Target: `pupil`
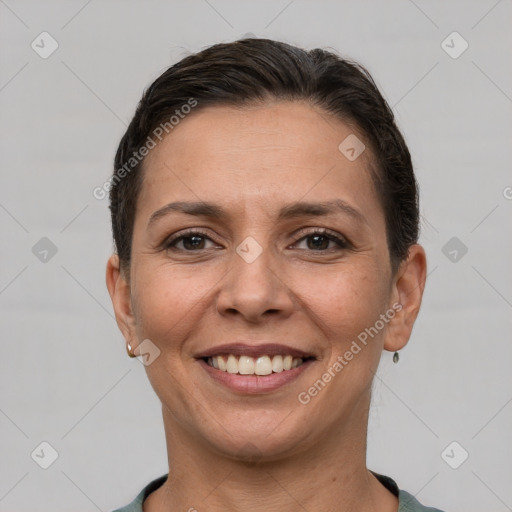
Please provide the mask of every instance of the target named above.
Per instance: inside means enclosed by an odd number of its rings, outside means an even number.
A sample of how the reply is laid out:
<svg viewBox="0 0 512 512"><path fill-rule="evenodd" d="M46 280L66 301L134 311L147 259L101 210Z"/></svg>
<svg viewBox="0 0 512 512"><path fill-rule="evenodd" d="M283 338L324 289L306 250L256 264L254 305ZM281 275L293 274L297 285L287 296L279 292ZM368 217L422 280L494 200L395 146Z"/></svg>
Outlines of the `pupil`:
<svg viewBox="0 0 512 512"><path fill-rule="evenodd" d="M320 249L326 249L329 241L325 236L321 235L314 235L310 237L312 241L314 240L313 246L312 248L317 250ZM320 240L320 244L316 243ZM327 246L326 244L327 241Z"/></svg>
<svg viewBox="0 0 512 512"><path fill-rule="evenodd" d="M201 242L203 242L203 238L204 237L195 235L193 236L187 237L184 241L184 246L188 248L192 248L194 249L201 248ZM189 247L186 246L188 245Z"/></svg>

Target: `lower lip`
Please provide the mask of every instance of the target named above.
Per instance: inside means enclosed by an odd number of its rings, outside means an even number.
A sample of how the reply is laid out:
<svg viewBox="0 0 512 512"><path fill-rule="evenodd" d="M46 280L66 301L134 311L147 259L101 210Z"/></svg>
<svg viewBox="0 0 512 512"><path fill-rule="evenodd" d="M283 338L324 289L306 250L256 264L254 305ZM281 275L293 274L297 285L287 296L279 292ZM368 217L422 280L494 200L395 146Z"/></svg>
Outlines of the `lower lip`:
<svg viewBox="0 0 512 512"><path fill-rule="evenodd" d="M298 378L314 361L313 359L305 361L301 366L288 370L263 376L232 374L215 368L211 366L205 361L201 359L199 363L215 381L234 391L246 394L255 394L271 392L283 387Z"/></svg>

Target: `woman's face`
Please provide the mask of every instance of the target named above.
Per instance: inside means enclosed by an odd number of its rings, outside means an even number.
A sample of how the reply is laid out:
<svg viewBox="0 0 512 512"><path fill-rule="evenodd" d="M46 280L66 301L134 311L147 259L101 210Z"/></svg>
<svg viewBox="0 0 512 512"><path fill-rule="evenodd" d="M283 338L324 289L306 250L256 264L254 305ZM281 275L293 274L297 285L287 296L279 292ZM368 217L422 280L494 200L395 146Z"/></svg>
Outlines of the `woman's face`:
<svg viewBox="0 0 512 512"><path fill-rule="evenodd" d="M349 126L302 102L280 102L242 108L208 107L187 117L146 157L143 186L138 201L134 228L129 287L120 275L115 304L117 317L126 339L135 347L144 340L154 359L146 367L148 377L163 406L164 418L174 433L227 456L259 454L270 459L298 449L305 449L333 436L365 431L371 384L383 348L396 349L406 344L417 308L401 306L400 273L392 275L386 236L385 218L373 185L368 167L369 148L354 160L349 139L345 155L337 148L347 137L357 135ZM300 353L308 357L300 367L279 371L281 364ZM209 355L220 355L230 371L213 368L206 360ZM116 267L114 256L109 265Z"/></svg>

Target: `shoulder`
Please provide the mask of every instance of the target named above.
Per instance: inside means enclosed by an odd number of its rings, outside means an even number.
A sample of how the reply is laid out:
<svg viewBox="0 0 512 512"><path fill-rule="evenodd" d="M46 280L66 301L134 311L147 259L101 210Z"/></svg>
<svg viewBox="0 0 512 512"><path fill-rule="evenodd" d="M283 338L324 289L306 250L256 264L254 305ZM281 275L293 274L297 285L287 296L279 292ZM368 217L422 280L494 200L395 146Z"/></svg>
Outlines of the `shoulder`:
<svg viewBox="0 0 512 512"><path fill-rule="evenodd" d="M444 512L436 508L427 507L423 505L413 496L404 490L399 490L399 507L398 512Z"/></svg>
<svg viewBox="0 0 512 512"><path fill-rule="evenodd" d="M142 506L145 499L149 494L158 488L166 481L168 474L166 474L152 481L142 489L132 502L125 506L117 509L112 512L143 512L143 508Z"/></svg>
<svg viewBox="0 0 512 512"><path fill-rule="evenodd" d="M371 471L371 472L380 482L383 485L399 499L399 505L398 512L444 512L436 508L427 507L421 504L414 496L399 488L396 482L388 476Z"/></svg>

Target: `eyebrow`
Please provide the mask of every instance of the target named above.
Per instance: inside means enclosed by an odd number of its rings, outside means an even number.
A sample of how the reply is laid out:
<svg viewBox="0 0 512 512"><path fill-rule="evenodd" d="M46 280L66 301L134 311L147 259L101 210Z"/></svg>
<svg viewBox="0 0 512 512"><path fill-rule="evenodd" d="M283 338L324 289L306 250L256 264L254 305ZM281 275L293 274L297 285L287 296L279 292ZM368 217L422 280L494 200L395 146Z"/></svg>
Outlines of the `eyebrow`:
<svg viewBox="0 0 512 512"><path fill-rule="evenodd" d="M367 223L367 220L361 212L343 200L339 199L323 202L296 202L282 208L278 216L278 220L284 220L296 217L305 216L324 216L338 213L342 213L351 217L359 222Z"/></svg>
<svg viewBox="0 0 512 512"><path fill-rule="evenodd" d="M337 199L332 201L320 202L296 202L283 207L279 212L277 221L281 221L303 216L312 216L316 217L336 214L341 213L350 216L355 220L367 224L367 220L361 212L343 200ZM201 216L221 220L228 218L229 214L218 205L214 203L199 201L197 202L174 202L166 205L153 213L148 222L148 227L156 222L156 221L172 212L182 213L193 216Z"/></svg>

